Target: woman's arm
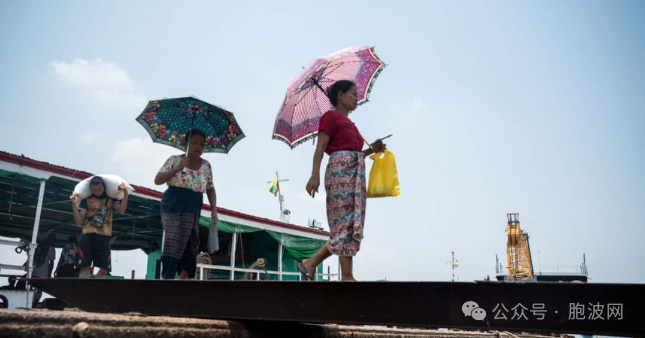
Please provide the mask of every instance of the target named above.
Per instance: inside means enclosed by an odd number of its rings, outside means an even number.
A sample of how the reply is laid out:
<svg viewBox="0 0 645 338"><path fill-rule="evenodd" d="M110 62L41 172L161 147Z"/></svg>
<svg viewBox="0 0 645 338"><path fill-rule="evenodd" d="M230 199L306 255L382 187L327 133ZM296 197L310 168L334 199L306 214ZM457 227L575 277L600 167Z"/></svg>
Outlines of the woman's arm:
<svg viewBox="0 0 645 338"><path fill-rule="evenodd" d="M188 163L188 158L184 155L181 160L177 166L169 171L163 172L159 172L156 176L154 182L157 185L161 185L165 183L169 180L176 174L182 170Z"/></svg>
<svg viewBox="0 0 645 338"><path fill-rule="evenodd" d="M206 193L211 207L211 222L212 222L218 223L217 204L216 191L214 187L213 188L207 189Z"/></svg>
<svg viewBox="0 0 645 338"><path fill-rule="evenodd" d="M312 173L312 177L320 177L320 168L323 156L330 139L329 135L325 131L320 131L318 135L318 143L316 149L314 153Z"/></svg>
<svg viewBox="0 0 645 338"><path fill-rule="evenodd" d="M362 151L365 156L367 156L386 150L386 145L380 140L379 140L369 146L369 148Z"/></svg>
<svg viewBox="0 0 645 338"><path fill-rule="evenodd" d="M312 173L310 178L306 186L307 193L314 197L318 190L320 182L320 168L323 156L330 139L329 135L323 131L318 132L318 143L316 149L314 153Z"/></svg>

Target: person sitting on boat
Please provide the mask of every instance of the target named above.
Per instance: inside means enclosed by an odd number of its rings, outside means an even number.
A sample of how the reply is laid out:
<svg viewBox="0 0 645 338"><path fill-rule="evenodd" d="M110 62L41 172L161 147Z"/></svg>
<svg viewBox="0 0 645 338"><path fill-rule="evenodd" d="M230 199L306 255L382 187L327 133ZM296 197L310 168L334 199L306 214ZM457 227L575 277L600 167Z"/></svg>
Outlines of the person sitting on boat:
<svg viewBox="0 0 645 338"><path fill-rule="evenodd" d="M69 236L67 242L62 250L57 267L54 273L55 277L78 277L78 270L77 251L78 253L77 245L77 241L76 236Z"/></svg>
<svg viewBox="0 0 645 338"><path fill-rule="evenodd" d="M51 232L37 243L36 252L35 250L33 263L34 267L32 271L32 278L47 278L51 277L55 259L55 247L56 235ZM38 288L34 288L35 292L32 301L32 307L35 308L42 296L42 291ZM28 261L24 263L27 265Z"/></svg>

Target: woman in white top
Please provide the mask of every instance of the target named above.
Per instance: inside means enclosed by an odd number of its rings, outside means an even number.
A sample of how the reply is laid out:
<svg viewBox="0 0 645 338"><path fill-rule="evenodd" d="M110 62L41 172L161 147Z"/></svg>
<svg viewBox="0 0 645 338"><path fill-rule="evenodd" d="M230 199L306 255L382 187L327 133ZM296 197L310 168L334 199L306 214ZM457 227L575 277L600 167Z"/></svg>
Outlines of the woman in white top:
<svg viewBox="0 0 645 338"><path fill-rule="evenodd" d="M178 273L180 279L194 278L196 270L196 257L199 244L198 228L200 214L203 203L203 194L206 193L212 210L211 218L212 222L218 222L216 207L216 192L214 187L211 166L207 160L201 158L206 145L206 138L203 132L198 129L193 129L185 137L188 148L188 155L175 155L168 158L155 177L155 184L160 185L166 183L169 188L164 192L161 202L161 218L165 236L161 257L162 267L161 278L166 279L175 279ZM190 140L187 139L190 134Z"/></svg>

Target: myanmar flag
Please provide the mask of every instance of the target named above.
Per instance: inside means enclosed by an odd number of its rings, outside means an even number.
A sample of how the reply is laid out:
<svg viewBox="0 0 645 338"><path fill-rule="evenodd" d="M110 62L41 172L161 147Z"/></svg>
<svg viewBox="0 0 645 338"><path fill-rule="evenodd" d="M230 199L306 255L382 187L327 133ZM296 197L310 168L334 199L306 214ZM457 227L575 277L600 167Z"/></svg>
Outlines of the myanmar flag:
<svg viewBox="0 0 645 338"><path fill-rule="evenodd" d="M275 195L276 197L280 190L279 189L279 187L278 178L277 173L270 187L269 191Z"/></svg>

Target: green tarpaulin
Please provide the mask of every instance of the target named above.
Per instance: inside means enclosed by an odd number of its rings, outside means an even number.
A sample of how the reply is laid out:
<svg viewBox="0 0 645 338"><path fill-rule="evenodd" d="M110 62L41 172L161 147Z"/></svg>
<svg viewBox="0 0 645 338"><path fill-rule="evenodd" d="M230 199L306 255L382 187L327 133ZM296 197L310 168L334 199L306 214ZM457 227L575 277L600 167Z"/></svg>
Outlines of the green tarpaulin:
<svg viewBox="0 0 645 338"><path fill-rule="evenodd" d="M296 260L300 261L303 259L312 257L322 246L326 241L285 234L261 229L240 225L220 220L218 223L218 230L227 233L248 233L262 231L266 231L273 239L282 244L286 252ZM200 225L206 227L210 227L210 218L206 217L200 217Z"/></svg>
<svg viewBox="0 0 645 338"><path fill-rule="evenodd" d="M39 178L38 178L23 174L7 171L0 169L0 178L5 177L15 177L16 180L19 179L26 182L40 182L44 180L45 179Z"/></svg>

